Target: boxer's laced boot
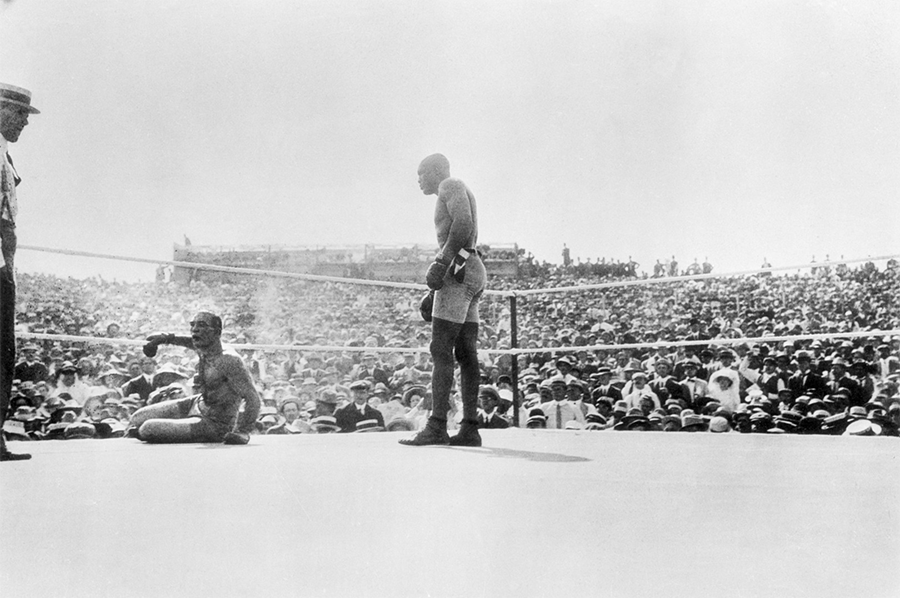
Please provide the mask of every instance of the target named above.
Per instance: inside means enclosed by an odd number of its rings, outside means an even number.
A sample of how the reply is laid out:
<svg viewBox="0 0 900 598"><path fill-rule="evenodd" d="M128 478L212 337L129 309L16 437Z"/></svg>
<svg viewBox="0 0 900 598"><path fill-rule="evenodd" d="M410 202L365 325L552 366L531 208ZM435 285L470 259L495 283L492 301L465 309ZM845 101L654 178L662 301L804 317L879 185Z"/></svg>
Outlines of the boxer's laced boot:
<svg viewBox="0 0 900 598"><path fill-rule="evenodd" d="M399 443L404 445L411 446L446 445L451 441L446 430L446 421L430 417L427 422L425 428L420 431L417 435L409 439L400 440Z"/></svg>
<svg viewBox="0 0 900 598"><path fill-rule="evenodd" d="M463 420L457 433L449 439L450 446L481 447L482 441L478 429L478 422L475 420Z"/></svg>

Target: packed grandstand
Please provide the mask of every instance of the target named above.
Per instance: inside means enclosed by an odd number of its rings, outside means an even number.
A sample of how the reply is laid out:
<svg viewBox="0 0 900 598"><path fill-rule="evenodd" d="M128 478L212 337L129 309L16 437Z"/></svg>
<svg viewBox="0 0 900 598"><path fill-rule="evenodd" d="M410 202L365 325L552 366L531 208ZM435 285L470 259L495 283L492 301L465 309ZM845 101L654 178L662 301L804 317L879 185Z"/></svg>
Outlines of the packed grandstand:
<svg viewBox="0 0 900 598"><path fill-rule="evenodd" d="M892 259L878 264L824 266L785 273L763 273L610 288L585 288L564 293L525 294L517 300L516 347L527 351L511 355L511 309L502 295L486 296L481 303L480 358L482 374L479 417L482 427L523 427L599 431L647 430L795 434L897 435L900 424L900 336L877 332L900 330L899 263ZM6 431L11 440L122 437L132 412L146 404L192 394L196 357L191 350L166 346L153 360L142 355L140 340L155 332L186 333L191 316L201 308L222 315L225 341L243 357L264 400L256 430L260 435L421 429L429 413L430 389L429 327L417 313L421 290L242 275L214 278L173 276L162 269L154 282L135 283L20 273L17 312L20 361ZM487 288L502 291L588 286L598 283L694 273L671 265L675 258L645 274L632 260L541 264L517 248L500 259L516 261L516 275L492 275ZM363 385L382 418L357 430L342 428L333 415ZM765 341L771 338L811 335L814 339ZM244 348L240 345L278 345L280 349ZM80 337L62 340L44 335Z"/></svg>

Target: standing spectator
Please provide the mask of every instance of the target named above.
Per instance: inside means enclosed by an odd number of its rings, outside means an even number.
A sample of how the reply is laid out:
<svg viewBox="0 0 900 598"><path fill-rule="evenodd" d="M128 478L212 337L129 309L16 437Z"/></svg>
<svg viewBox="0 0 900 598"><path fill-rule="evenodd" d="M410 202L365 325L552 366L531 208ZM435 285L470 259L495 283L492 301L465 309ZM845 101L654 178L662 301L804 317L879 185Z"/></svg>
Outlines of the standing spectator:
<svg viewBox="0 0 900 598"><path fill-rule="evenodd" d="M8 151L8 145L17 141L28 120L29 114L39 114L38 110L31 106L31 92L25 89L0 82L0 240L3 262L0 271L0 430L9 407L16 363L16 341L15 336L16 302L15 257L17 243L16 224L18 213L18 203L17 188L21 180ZM0 431L0 461L30 460L29 454L16 454L7 450L3 433Z"/></svg>

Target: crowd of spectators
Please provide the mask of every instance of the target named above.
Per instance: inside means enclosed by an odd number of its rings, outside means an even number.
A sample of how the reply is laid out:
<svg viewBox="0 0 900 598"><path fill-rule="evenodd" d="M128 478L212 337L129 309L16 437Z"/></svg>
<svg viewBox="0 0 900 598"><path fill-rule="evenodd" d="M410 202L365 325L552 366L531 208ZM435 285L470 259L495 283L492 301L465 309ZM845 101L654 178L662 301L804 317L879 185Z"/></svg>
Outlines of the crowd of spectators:
<svg viewBox="0 0 900 598"><path fill-rule="evenodd" d="M778 275L768 274L519 296L517 300L518 346L535 350L517 357L519 378L513 385L512 356L493 351L510 348L510 309L502 297L486 297L482 304L480 355L483 371L480 418L484 427L524 426L585 430L663 430L896 435L900 414L900 336L873 333L900 330L900 308L896 301L900 269L892 260L879 268L873 263ZM133 283L22 273L19 277L18 329L22 336L16 390L5 432L10 439L121 437L133 411L143 405L192 393L196 356L192 351L168 346L154 359L142 357L139 343L124 343L122 339L141 339L154 332L186 333L191 315L203 308L223 316L224 340L243 356L263 397L258 433L311 433L420 429L428 415L431 364L426 350L431 332L418 315L419 292L370 286L237 276L230 282L180 284L160 279L151 283ZM487 288L502 290L566 287L637 275L607 273L569 263L511 279L493 278ZM378 415L350 426L340 419L341 408L354 402L366 402ZM766 337L870 331L871 335L779 342L765 341ZM343 350L250 350L239 347L244 343L347 348ZM27 332L93 337L73 341L26 339ZM640 349L604 349L606 345L648 343ZM691 345L668 349L660 341L690 341ZM518 389L519 409L513 407L514 389ZM757 339L733 344L728 339Z"/></svg>

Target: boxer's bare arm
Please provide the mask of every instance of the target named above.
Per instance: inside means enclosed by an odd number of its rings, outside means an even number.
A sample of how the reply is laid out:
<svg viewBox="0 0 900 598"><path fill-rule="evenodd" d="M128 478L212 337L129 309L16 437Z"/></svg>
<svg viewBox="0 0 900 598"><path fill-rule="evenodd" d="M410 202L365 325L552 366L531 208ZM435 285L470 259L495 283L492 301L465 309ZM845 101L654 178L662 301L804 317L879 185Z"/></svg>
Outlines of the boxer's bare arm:
<svg viewBox="0 0 900 598"><path fill-rule="evenodd" d="M461 180L451 178L443 181L439 188L438 199L435 216L435 223L440 251L440 255L448 264L462 247L470 247L474 244L477 234L477 224L475 218L474 198Z"/></svg>
<svg viewBox="0 0 900 598"><path fill-rule="evenodd" d="M249 433L253 428L260 412L261 401L245 366L239 357L232 355L225 355L218 365L229 386L245 403L244 410L236 426L236 431L243 433Z"/></svg>
<svg viewBox="0 0 900 598"><path fill-rule="evenodd" d="M146 343L143 348L144 354L150 357L154 357L157 351L157 347L162 344L174 345L192 349L194 348L192 339L188 336L179 336L169 333L163 334L154 334L146 338Z"/></svg>

